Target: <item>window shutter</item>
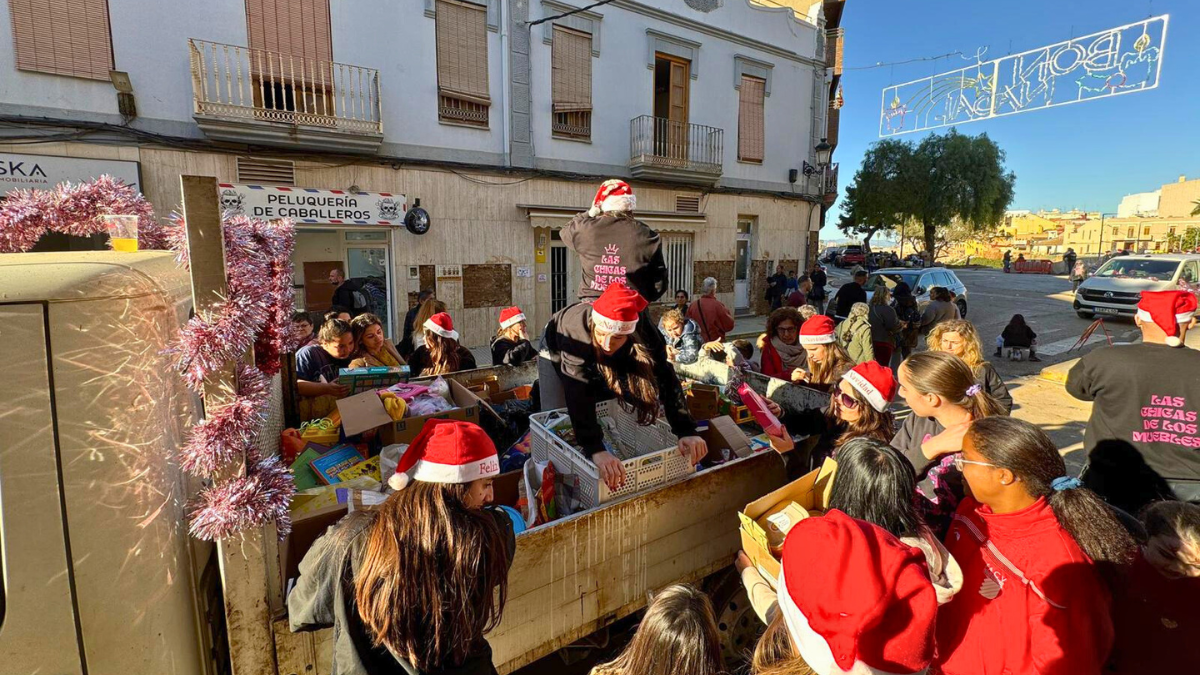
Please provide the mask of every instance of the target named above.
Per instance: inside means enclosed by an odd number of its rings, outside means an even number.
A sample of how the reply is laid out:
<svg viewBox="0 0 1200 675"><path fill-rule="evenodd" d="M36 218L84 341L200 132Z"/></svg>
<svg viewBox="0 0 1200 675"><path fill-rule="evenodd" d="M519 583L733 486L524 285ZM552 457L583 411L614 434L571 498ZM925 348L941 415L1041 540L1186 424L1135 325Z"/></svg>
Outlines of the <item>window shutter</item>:
<svg viewBox="0 0 1200 675"><path fill-rule="evenodd" d="M450 0L436 0L436 26L438 86L441 94L484 105L489 105L486 7Z"/></svg>
<svg viewBox="0 0 1200 675"><path fill-rule="evenodd" d="M10 0L9 5L14 38L14 47L17 69L107 81L113 62L107 0Z"/></svg>
<svg viewBox="0 0 1200 675"><path fill-rule="evenodd" d="M764 112L765 80L748 76L742 76L740 90L739 123L739 160L761 162L764 157L765 135Z"/></svg>
<svg viewBox="0 0 1200 675"><path fill-rule="evenodd" d="M328 0L246 0L247 22L249 45L252 49L262 49L297 59L328 62L332 61L332 51L330 31L330 12ZM300 69L300 63L296 63L296 69Z"/></svg>
<svg viewBox="0 0 1200 675"><path fill-rule="evenodd" d="M592 48L590 35L555 25L552 46L552 95L554 112L567 112L590 111L592 107L591 89L592 81L591 72Z"/></svg>

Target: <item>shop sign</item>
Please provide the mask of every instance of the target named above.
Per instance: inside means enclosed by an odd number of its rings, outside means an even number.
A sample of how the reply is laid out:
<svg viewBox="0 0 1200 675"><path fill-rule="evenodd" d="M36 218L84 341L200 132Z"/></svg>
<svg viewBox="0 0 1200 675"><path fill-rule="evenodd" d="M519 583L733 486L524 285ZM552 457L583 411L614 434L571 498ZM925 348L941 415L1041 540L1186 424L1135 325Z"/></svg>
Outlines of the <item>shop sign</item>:
<svg viewBox="0 0 1200 675"><path fill-rule="evenodd" d="M355 192L281 186L269 186L220 183L218 189L221 207L228 213L267 220L289 218L297 223L402 226L407 207L405 195L379 192Z"/></svg>
<svg viewBox="0 0 1200 675"><path fill-rule="evenodd" d="M48 190L63 182L77 183L90 181L106 174L121 180L132 187L140 190L138 162L21 154L0 152L0 197L14 189L37 189Z"/></svg>

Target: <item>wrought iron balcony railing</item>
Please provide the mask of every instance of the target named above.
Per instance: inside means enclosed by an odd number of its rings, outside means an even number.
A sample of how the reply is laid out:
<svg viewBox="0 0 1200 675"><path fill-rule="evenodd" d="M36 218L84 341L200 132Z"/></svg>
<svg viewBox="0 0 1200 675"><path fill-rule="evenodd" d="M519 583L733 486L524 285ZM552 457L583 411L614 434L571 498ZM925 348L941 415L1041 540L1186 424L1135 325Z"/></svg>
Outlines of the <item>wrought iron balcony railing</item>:
<svg viewBox="0 0 1200 675"><path fill-rule="evenodd" d="M666 179L694 178L715 180L722 174L723 150L723 130L715 127L685 123L646 115L631 119L631 153L630 166L636 176L653 174Z"/></svg>

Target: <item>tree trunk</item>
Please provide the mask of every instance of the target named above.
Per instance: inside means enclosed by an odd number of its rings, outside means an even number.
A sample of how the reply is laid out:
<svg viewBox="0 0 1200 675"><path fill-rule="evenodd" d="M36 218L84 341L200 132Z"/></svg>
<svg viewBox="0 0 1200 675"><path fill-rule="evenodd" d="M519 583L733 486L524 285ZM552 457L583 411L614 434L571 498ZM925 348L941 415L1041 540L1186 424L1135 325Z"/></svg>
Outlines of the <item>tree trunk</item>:
<svg viewBox="0 0 1200 675"><path fill-rule="evenodd" d="M923 230L925 251L927 252L929 265L934 262L936 255L936 225L925 221L923 224Z"/></svg>
<svg viewBox="0 0 1200 675"><path fill-rule="evenodd" d="M871 253L870 241L873 236L880 228L873 228L868 230L867 230L862 239L863 245L864 253Z"/></svg>

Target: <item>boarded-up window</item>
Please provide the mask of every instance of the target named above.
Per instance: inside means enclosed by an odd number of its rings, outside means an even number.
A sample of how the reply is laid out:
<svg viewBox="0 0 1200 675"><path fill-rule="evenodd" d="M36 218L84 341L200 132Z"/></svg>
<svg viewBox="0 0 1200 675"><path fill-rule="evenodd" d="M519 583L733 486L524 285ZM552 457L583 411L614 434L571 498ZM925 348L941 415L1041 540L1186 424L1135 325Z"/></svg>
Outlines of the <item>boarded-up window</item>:
<svg viewBox="0 0 1200 675"><path fill-rule="evenodd" d="M765 90L765 80L748 76L742 76L740 90L738 157L740 161L762 162L764 157L765 135L764 110Z"/></svg>
<svg viewBox="0 0 1200 675"><path fill-rule="evenodd" d="M107 0L9 0L9 5L13 30L16 67L22 70L108 81L113 67L112 49Z"/></svg>
<svg viewBox="0 0 1200 675"><path fill-rule="evenodd" d="M452 0L436 0L436 46L439 99L439 119L488 127L489 95L486 8L480 5Z"/></svg>
<svg viewBox="0 0 1200 675"><path fill-rule="evenodd" d="M693 236L689 233L663 233L661 237L661 245L664 258L668 271L669 284L668 292L672 298L675 291L691 289L693 285Z"/></svg>
<svg viewBox="0 0 1200 675"><path fill-rule="evenodd" d="M512 279L511 264L485 264L481 265L462 265L463 308L502 307L512 305Z"/></svg>
<svg viewBox="0 0 1200 675"><path fill-rule="evenodd" d="M592 100L591 94L592 84L592 37L588 34L555 25L552 47L552 96L554 117L551 130L554 135L576 138L590 138L591 132Z"/></svg>

